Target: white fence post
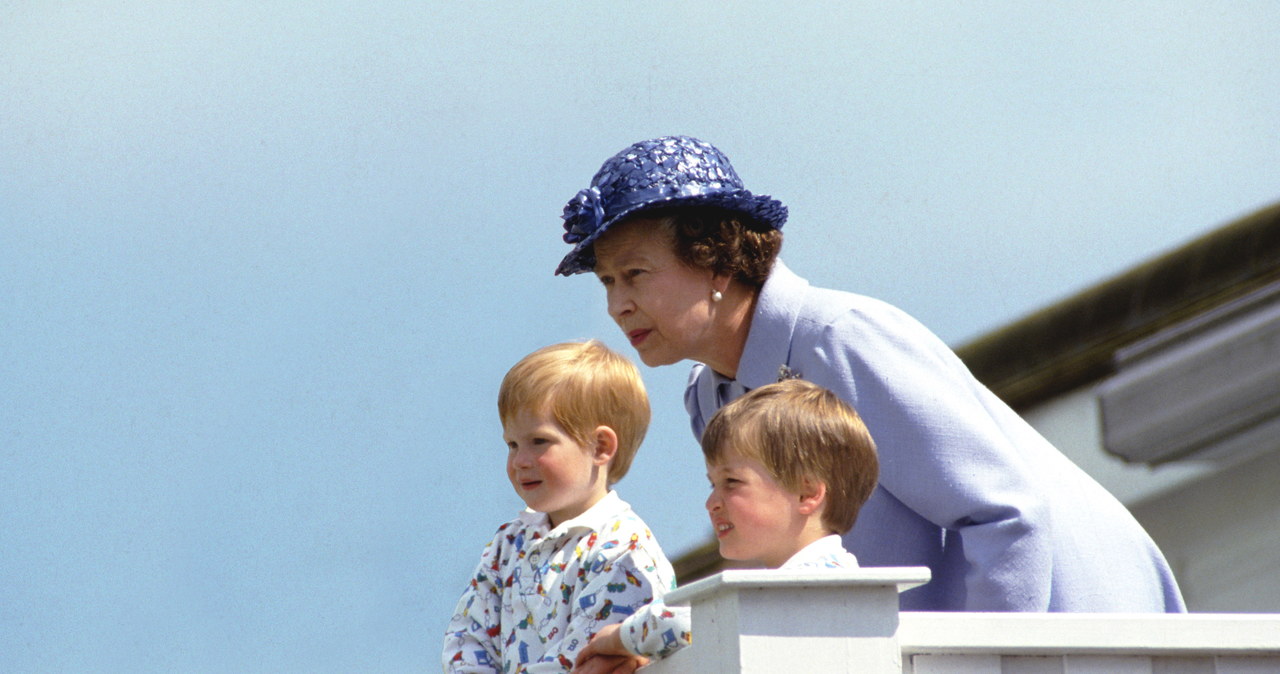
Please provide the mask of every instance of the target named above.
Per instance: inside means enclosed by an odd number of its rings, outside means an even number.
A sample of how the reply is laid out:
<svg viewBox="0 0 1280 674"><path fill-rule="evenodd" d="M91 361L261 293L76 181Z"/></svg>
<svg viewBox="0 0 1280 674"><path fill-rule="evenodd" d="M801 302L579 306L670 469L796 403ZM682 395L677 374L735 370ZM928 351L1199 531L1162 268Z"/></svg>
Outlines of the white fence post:
<svg viewBox="0 0 1280 674"><path fill-rule="evenodd" d="M667 595L667 604L692 606L693 645L664 661L659 661L644 670L644 674L670 674L681 671L714 674L809 672L880 674L901 673L901 649L897 640L899 592L927 582L929 569L872 567L846 570L729 570L680 588Z"/></svg>

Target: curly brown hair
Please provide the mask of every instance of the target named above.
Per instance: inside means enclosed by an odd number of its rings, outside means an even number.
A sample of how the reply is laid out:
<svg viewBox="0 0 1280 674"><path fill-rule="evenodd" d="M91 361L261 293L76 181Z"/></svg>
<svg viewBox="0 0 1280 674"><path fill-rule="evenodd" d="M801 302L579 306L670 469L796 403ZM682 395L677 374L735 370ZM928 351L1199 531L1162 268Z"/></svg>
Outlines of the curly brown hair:
<svg viewBox="0 0 1280 674"><path fill-rule="evenodd" d="M673 238L676 257L691 267L709 269L719 275L728 275L756 289L763 286L781 249L783 237L781 231L754 221L735 211L711 206L676 206L645 211L640 217L653 220Z"/></svg>

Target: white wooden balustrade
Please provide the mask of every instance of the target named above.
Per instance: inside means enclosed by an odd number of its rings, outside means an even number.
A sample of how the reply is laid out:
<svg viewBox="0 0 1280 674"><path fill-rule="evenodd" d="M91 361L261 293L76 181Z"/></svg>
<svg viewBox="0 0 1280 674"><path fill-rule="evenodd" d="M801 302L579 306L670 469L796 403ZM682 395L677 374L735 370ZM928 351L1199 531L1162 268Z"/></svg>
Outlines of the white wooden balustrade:
<svg viewBox="0 0 1280 674"><path fill-rule="evenodd" d="M666 596L668 604L692 606L694 645L641 670L643 674L808 674L812 673L925 674L1280 674L1280 614L1068 614L899 612L897 593L928 581L927 568L866 568L834 571L729 570L678 589Z"/></svg>

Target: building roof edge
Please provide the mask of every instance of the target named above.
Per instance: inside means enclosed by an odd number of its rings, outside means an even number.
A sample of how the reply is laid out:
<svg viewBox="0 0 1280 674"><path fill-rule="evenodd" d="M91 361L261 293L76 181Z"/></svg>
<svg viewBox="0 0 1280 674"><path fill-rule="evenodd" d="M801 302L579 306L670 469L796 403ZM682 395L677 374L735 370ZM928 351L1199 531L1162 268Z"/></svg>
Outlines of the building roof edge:
<svg viewBox="0 0 1280 674"><path fill-rule="evenodd" d="M1154 259L960 346L956 351L978 378L1015 409L1022 409L1112 374L1115 350L1218 305L1280 279L1280 202L1241 218Z"/></svg>

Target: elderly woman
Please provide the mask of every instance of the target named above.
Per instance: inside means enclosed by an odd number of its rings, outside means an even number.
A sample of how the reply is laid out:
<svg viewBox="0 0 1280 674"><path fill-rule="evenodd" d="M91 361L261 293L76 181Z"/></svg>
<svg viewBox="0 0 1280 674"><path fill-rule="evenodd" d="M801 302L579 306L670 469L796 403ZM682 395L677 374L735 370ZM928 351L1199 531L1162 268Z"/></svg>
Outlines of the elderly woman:
<svg viewBox="0 0 1280 674"><path fill-rule="evenodd" d="M881 452L881 481L844 543L865 566L928 566L933 580L901 596L903 610L1176 612L1186 610L1163 554L1123 506L978 381L940 339L899 309L865 296L813 287L778 260L787 208L772 198L747 191L726 157L712 145L690 137L666 137L634 144L610 159L564 210L565 241L575 246L556 269L562 276L593 271L605 288L609 312L648 367L696 360L684 399L697 437L715 410L748 390L794 375L833 390L862 415Z"/></svg>

